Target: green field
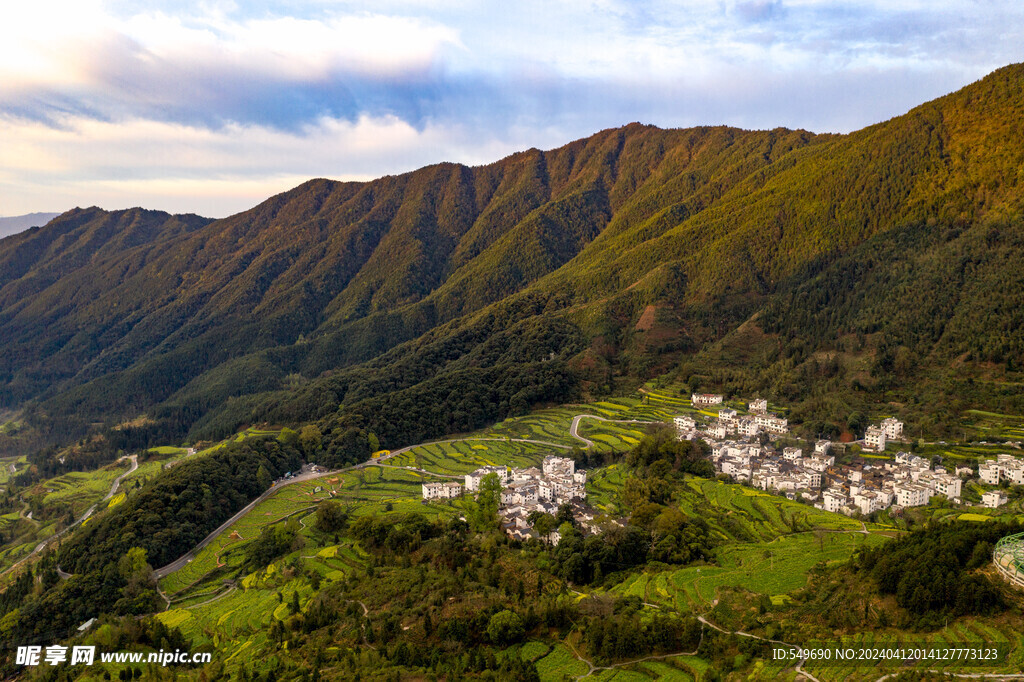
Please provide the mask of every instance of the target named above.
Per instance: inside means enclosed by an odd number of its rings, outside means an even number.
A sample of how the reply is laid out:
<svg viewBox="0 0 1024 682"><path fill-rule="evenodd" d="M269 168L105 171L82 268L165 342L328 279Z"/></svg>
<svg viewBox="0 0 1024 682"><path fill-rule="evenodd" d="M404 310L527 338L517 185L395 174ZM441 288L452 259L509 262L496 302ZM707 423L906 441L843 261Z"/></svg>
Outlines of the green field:
<svg viewBox="0 0 1024 682"><path fill-rule="evenodd" d="M328 499L336 499L354 516L382 511L390 503L393 513L415 512L430 514L452 513L447 505L421 502L421 485L424 481L436 480L415 472L380 466L371 466L351 472L329 475L308 481L282 486L280 491L262 502L222 533L181 570L167 576L160 581L161 589L173 599L187 597L193 587L200 585L216 569L235 569L241 562L241 548L249 541L258 536L263 527L295 515L306 524L305 517L313 512L319 503ZM336 563L345 563L343 553L338 555Z"/></svg>
<svg viewBox="0 0 1024 682"><path fill-rule="evenodd" d="M626 596L636 596L647 602L663 605L686 612L707 607L716 598L718 589L724 587L739 587L755 593L771 596L784 594L805 586L809 570L820 562L832 564L845 562L860 547L880 544L888 540L886 536L853 532L832 532L817 537L811 532L780 537L770 542L726 545L715 550L718 566L692 566L671 571L645 572L632 576L614 588L612 592Z"/></svg>
<svg viewBox="0 0 1024 682"><path fill-rule="evenodd" d="M531 443L513 442L506 439L488 440L482 437L454 442L443 442L420 445L387 460L387 464L393 466L409 466L444 475L462 475L484 466L503 465L514 467L539 466L546 455L553 454L565 455L565 450Z"/></svg>

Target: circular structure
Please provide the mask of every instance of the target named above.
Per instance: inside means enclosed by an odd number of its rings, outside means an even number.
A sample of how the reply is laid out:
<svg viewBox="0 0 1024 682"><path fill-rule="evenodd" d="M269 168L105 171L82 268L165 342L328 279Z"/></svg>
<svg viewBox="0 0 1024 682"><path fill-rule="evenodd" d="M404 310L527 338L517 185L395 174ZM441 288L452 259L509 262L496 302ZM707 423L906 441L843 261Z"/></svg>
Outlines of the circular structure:
<svg viewBox="0 0 1024 682"><path fill-rule="evenodd" d="M993 552L993 561L1002 576L1017 587L1024 589L1024 532L1000 538Z"/></svg>

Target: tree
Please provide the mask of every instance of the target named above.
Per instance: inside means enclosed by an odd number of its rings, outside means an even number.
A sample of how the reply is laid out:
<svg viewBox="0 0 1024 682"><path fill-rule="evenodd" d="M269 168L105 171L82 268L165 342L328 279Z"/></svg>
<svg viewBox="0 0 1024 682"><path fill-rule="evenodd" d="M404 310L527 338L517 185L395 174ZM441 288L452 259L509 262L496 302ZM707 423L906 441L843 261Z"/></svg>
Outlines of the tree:
<svg viewBox="0 0 1024 682"><path fill-rule="evenodd" d="M476 520L479 529L483 530L493 527L499 505L502 488L501 481L496 473L489 473L481 479L477 500Z"/></svg>
<svg viewBox="0 0 1024 682"><path fill-rule="evenodd" d="M318 426L314 424L309 424L301 428L299 435L299 444L308 462L313 457L321 451L323 439L322 434Z"/></svg>
<svg viewBox="0 0 1024 682"><path fill-rule="evenodd" d="M272 476L262 464L260 464L257 470L256 479L257 477L257 482L261 490L265 490L271 487L273 480Z"/></svg>
<svg viewBox="0 0 1024 682"><path fill-rule="evenodd" d="M348 520L348 515L337 501L331 500L326 500L321 502L317 509L315 527L319 531L328 533L341 532L345 527Z"/></svg>
<svg viewBox="0 0 1024 682"><path fill-rule="evenodd" d="M118 560L118 572L126 582L140 578L147 579L152 570L147 561L147 553L145 549L137 547L133 547L123 556Z"/></svg>
<svg viewBox="0 0 1024 682"><path fill-rule="evenodd" d="M539 534L543 541L547 544L550 533L556 528L557 522L554 516L548 513L540 513L533 518L533 529Z"/></svg>
<svg viewBox="0 0 1024 682"><path fill-rule="evenodd" d="M492 642L500 646L511 644L521 640L525 633L522 621L519 615L512 611L504 610L493 615L488 622L487 633Z"/></svg>
<svg viewBox="0 0 1024 682"><path fill-rule="evenodd" d="M298 447L299 438L299 434L292 429L286 427L281 430L278 436L278 441L291 447Z"/></svg>

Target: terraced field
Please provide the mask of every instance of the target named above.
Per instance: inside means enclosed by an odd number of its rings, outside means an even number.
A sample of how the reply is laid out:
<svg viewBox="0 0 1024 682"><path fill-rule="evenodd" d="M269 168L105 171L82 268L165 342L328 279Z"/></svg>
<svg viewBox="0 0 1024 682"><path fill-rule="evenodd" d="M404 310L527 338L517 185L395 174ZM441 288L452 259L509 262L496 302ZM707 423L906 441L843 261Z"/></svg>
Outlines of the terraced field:
<svg viewBox="0 0 1024 682"><path fill-rule="evenodd" d="M56 504L69 505L77 517L84 513L88 508L102 499L109 491L114 480L129 468L130 463L124 460L90 472L73 472L39 483L29 491L28 495L40 497L42 505L47 506Z"/></svg>
<svg viewBox="0 0 1024 682"><path fill-rule="evenodd" d="M888 538L880 535L845 532L824 534L819 539L811 532L780 537L770 542L735 544L716 549L717 566L692 566L676 570L637 574L615 587L612 592L626 596L636 596L649 603L661 604L684 611L701 610L710 605L720 587L739 587L771 597L784 594L805 586L809 570L819 562L828 564L845 562L858 548L884 543Z"/></svg>
<svg viewBox="0 0 1024 682"><path fill-rule="evenodd" d="M536 444L501 440L487 440L482 437L478 439L432 443L418 446L387 460L387 464L393 466L409 466L444 475L463 475L483 466L504 465L515 467L539 466L546 455L553 454L565 455L565 450Z"/></svg>
<svg viewBox="0 0 1024 682"><path fill-rule="evenodd" d="M382 466L371 466L356 471L327 476L282 487L278 493L265 500L227 529L201 551L184 568L161 579L160 588L173 599L184 596L189 589L202 583L207 576L219 568L234 568L241 564L241 548L249 541L257 537L265 526L297 515L305 526L305 517L313 512L319 503L327 499L337 499L354 516L382 511L389 502L394 513L413 511L429 514L449 513L448 507L437 504L425 504L420 501L422 482L435 479L415 472Z"/></svg>

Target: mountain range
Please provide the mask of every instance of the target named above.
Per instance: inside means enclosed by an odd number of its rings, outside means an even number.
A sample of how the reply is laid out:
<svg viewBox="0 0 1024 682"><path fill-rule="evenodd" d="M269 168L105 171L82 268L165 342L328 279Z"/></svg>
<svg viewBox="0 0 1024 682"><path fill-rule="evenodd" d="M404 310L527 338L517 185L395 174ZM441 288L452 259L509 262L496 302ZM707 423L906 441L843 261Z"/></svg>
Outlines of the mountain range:
<svg viewBox="0 0 1024 682"><path fill-rule="evenodd" d="M24 426L0 434L0 451L15 452L103 432L124 445L221 436L247 423L319 421L326 436L340 442L356 433L388 447L474 428L541 403L605 394L668 371L691 387L772 395L797 406L790 418L820 430L845 430L851 411L885 411L915 416L924 429L948 431L966 408L1024 410L1024 271L1024 65L1014 65L896 118L846 135L711 127L665 130L633 123L548 151L531 149L481 167L444 163L368 182L310 181L237 215L218 220L146 210L73 209L37 229L0 239L0 409Z"/></svg>

